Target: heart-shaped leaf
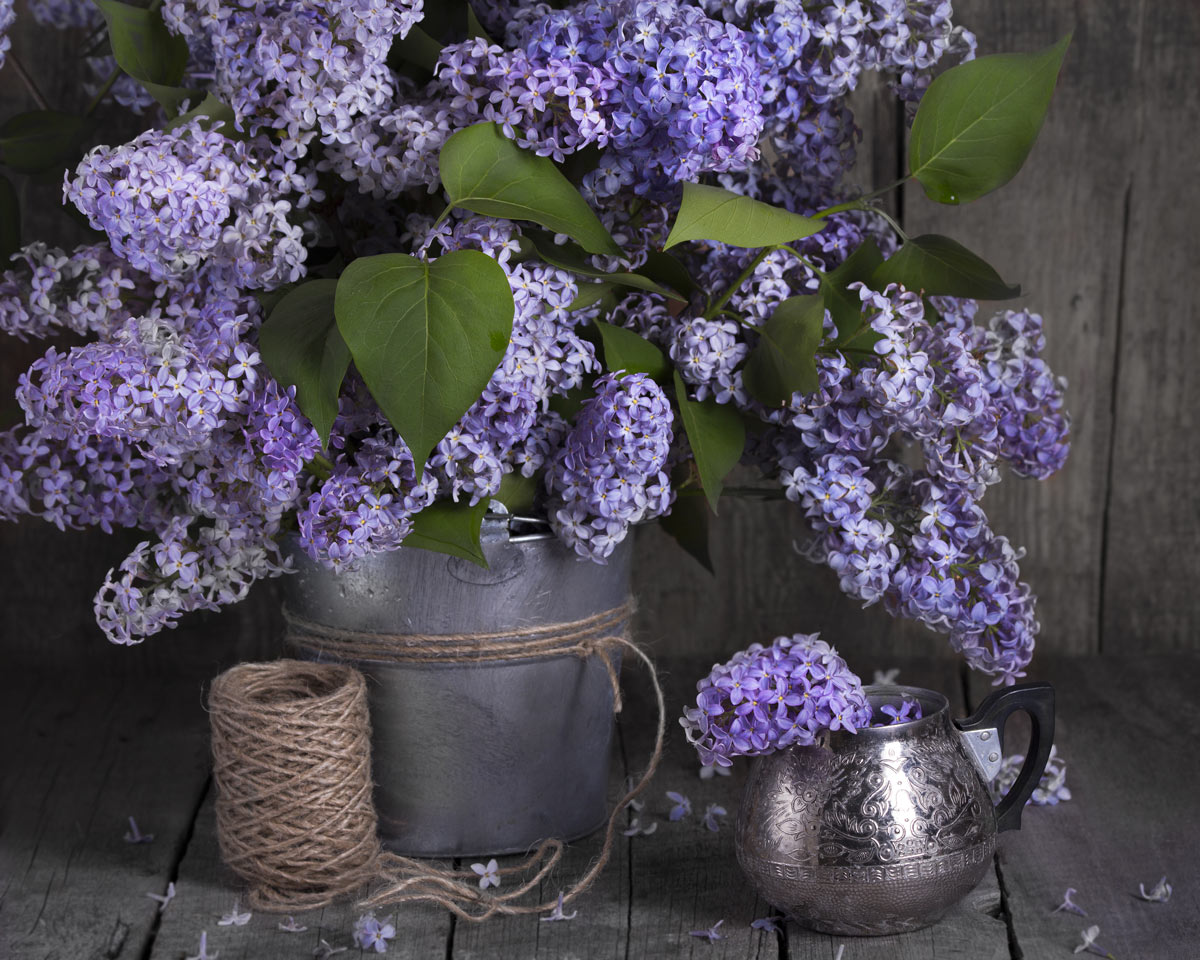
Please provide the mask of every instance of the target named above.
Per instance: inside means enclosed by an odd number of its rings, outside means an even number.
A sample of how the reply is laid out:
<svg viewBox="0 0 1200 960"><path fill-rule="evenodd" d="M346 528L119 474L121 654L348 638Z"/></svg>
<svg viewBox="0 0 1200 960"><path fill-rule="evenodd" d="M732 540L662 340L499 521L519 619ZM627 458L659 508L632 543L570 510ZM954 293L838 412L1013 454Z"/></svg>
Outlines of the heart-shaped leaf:
<svg viewBox="0 0 1200 960"><path fill-rule="evenodd" d="M283 385L296 387L296 403L315 427L323 444L327 444L330 430L338 412L338 395L350 362L350 352L337 327L334 310L338 280L323 279L305 282L286 293L274 307L259 331L259 344L262 358L272 376Z"/></svg>
<svg viewBox="0 0 1200 960"><path fill-rule="evenodd" d="M141 7L113 0L92 0L105 18L113 54L119 66L136 80L169 87L178 87L187 64L188 48L185 38L169 33L157 5Z"/></svg>
<svg viewBox="0 0 1200 960"><path fill-rule="evenodd" d="M580 193L549 159L522 149L506 137L496 124L485 122L460 130L449 138L441 149L439 163L441 179L451 204L487 216L532 221L554 232L570 235L589 253L620 256L621 250Z"/></svg>
<svg viewBox="0 0 1200 960"><path fill-rule="evenodd" d="M628 374L646 373L655 381L664 382L669 372L668 360L659 347L651 343L632 330L603 321L598 320L593 323L601 335L606 369L611 372L623 371Z"/></svg>
<svg viewBox="0 0 1200 960"><path fill-rule="evenodd" d="M691 240L710 240L740 247L756 248L788 243L815 234L824 228L825 224L754 199L733 193L722 188L684 182L681 206L663 249Z"/></svg>
<svg viewBox="0 0 1200 960"><path fill-rule="evenodd" d="M911 131L909 145L909 168L931 199L953 205L974 200L1007 183L1019 171L1039 134L1070 39L1070 34L1051 47L1034 54L1005 54L981 57L949 69L934 80L922 98Z"/></svg>
<svg viewBox="0 0 1200 960"><path fill-rule="evenodd" d="M37 173L48 170L59 170L80 155L82 144L91 136L95 125L91 119L50 110L38 110L18 114L7 119L0 128L0 161L19 173Z"/></svg>
<svg viewBox="0 0 1200 960"><path fill-rule="evenodd" d="M849 285L858 282L869 283L874 273L883 262L883 256L875 241L868 237L850 255L841 265L822 277L821 294L837 328L839 341L844 341L859 331L863 324L862 301L857 291L848 290Z"/></svg>
<svg viewBox="0 0 1200 960"><path fill-rule="evenodd" d="M418 477L430 452L481 394L503 357L511 337L514 303L507 277L495 260L478 251L458 250L429 263L404 254L385 254L352 260L338 280L334 306L338 327L369 390L414 455Z"/></svg>
<svg viewBox="0 0 1200 960"><path fill-rule="evenodd" d="M721 405L711 398L698 402L689 398L686 385L679 373L674 371L675 396L683 424L710 508L716 515L725 477L738 462L745 448L745 427L740 413L731 404Z"/></svg>
<svg viewBox="0 0 1200 960"><path fill-rule="evenodd" d="M678 292L689 299L698 288L685 266L674 255L655 250L649 250L644 265L636 271Z"/></svg>
<svg viewBox="0 0 1200 960"><path fill-rule="evenodd" d="M471 507L466 502L438 501L423 509L413 517L413 527L402 543L405 548L414 547L447 554L473 562L486 569L488 565L480 541L482 522L488 507L488 498L484 498Z"/></svg>
<svg viewBox="0 0 1200 960"><path fill-rule="evenodd" d="M876 269L870 281L871 289L882 290L889 283L898 283L911 291L919 291L929 296L942 295L988 300L1009 299L1020 295L1020 287L1007 284L990 265L956 241L940 235L924 235L907 240L900 249Z"/></svg>
<svg viewBox="0 0 1200 960"><path fill-rule="evenodd" d="M810 393L818 388L815 353L822 340L825 309L822 297L818 295L790 297L780 303L772 315L758 331L760 340L748 357L744 371L744 382L747 390L768 408L785 406L795 392Z"/></svg>
<svg viewBox="0 0 1200 960"><path fill-rule="evenodd" d="M238 130L236 126L236 117L233 109L210 92L196 105L167 124L166 129L171 130L183 125L195 119L201 119L201 126L210 130L217 121L222 122L220 132L229 140L248 139L247 134Z"/></svg>
<svg viewBox="0 0 1200 960"><path fill-rule="evenodd" d="M178 120L182 116L181 109L185 104L198 103L204 101L206 95L204 90L200 88L188 88L155 83L151 81L138 80L142 87L162 106L167 117Z"/></svg>

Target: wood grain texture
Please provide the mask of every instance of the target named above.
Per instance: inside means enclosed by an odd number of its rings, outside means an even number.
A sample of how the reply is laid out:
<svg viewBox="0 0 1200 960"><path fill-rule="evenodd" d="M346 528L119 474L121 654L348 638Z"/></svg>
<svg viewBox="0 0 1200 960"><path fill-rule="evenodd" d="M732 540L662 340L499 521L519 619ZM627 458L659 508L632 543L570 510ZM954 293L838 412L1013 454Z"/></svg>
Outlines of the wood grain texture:
<svg viewBox="0 0 1200 960"><path fill-rule="evenodd" d="M208 775L208 750L199 683L187 680L146 685L129 680L9 672L0 688L0 723L6 746L0 779L0 956L17 960L92 960L103 957L138 957L153 937L156 906L145 894L164 892L190 830ZM123 842L130 815L155 840L147 845Z"/></svg>
<svg viewBox="0 0 1200 960"><path fill-rule="evenodd" d="M1069 955L1083 928L1095 923L1101 927L1100 945L1119 959L1172 960L1195 955L1200 938L1200 896L1195 817L1200 789L1200 767L1194 760L1194 745L1200 737L1200 716L1193 706L1200 683L1200 657L1189 654L1075 659L1046 658L1040 672L1057 690L1056 746L1067 765L1067 783L1073 799L1053 807L1026 807L1020 832L1002 834L998 848L1001 871L1018 954L1034 960ZM1139 882L1151 887L1164 873L1176 890L1168 904L1146 903L1136 898ZM1089 916L1052 912L1068 886L1078 889L1074 899ZM972 678L971 697L977 704L991 689L981 678ZM1021 752L1024 744L1017 738L1006 744L1006 753Z"/></svg>
<svg viewBox="0 0 1200 960"><path fill-rule="evenodd" d="M1196 179L1200 166L1200 5L1193 3L1142 3L1126 55L1132 62L1130 93L1132 108L1119 124L1108 124L1133 151L1127 191L1117 352L1114 364L1115 417L1105 521L1101 650L1123 653L1146 650L1196 649L1200 641L1200 605L1196 601L1196 583L1200 575L1200 499L1195 495L1194 479L1200 469L1200 446L1195 439L1200 420L1200 304L1192 287L1200 261L1200 233L1197 229Z"/></svg>

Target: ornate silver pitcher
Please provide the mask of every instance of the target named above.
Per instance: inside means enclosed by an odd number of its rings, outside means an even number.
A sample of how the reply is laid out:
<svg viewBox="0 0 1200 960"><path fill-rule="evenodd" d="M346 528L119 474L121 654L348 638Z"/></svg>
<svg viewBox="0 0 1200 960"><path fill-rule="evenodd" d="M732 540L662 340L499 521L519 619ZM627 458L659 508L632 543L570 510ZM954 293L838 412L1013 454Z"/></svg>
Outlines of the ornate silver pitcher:
<svg viewBox="0 0 1200 960"><path fill-rule="evenodd" d="M864 689L878 717L880 706L906 698L920 700L923 718L893 725L827 733L817 745L789 748L756 760L748 780L737 822L736 848L740 865L764 898L803 926L838 935L880 935L915 930L930 924L975 887L992 864L997 831L1019 828L1022 810L1045 769L1054 734L1054 691L1048 683L1029 683L994 692L967 720L951 720L947 698L931 690L899 686L869 686ZM1014 786L996 807L986 786L1001 767L1005 719L1020 709L1032 718L1032 738L1026 761Z"/></svg>

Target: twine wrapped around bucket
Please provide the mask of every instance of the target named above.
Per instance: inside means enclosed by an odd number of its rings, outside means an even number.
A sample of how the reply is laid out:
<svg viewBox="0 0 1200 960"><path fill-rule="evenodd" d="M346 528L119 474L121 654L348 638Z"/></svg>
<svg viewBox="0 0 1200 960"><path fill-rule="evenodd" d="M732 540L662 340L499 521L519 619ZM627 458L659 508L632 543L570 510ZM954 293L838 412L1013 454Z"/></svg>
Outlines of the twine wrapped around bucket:
<svg viewBox="0 0 1200 960"><path fill-rule="evenodd" d="M251 884L251 903L260 910L293 911L322 906L373 881L381 884L362 904L374 908L409 902L435 902L467 920L480 921L497 914L534 914L552 909L558 902L519 903L561 861L563 842L547 838L522 863L499 872L525 877L517 886L489 893L480 889L476 873L383 852L376 835L377 819L371 793L369 717L364 676L349 666L282 659L273 663L238 665L216 679L210 698L219 837L223 857L231 868ZM633 608L629 603L584 620L502 634L390 637L333 630L288 616L292 642L345 657L366 657L401 662L474 662L562 654L602 657L614 688L614 710L622 709L614 651L629 650L649 671L659 710L655 744L646 772L610 812L600 855L562 897L568 903L588 889L609 860L621 813L644 789L660 763L665 735L666 705L651 659L623 633Z"/></svg>

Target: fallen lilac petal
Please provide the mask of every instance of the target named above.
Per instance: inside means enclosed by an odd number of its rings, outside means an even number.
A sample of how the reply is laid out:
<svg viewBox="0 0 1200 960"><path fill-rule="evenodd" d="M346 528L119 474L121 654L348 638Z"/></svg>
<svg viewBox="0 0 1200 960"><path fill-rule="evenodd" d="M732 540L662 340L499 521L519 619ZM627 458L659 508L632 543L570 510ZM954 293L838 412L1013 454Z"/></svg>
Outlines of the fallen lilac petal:
<svg viewBox="0 0 1200 960"><path fill-rule="evenodd" d="M1082 943L1075 947L1073 952L1076 954L1083 952L1095 952L1096 948L1094 947L1095 941L1099 935L1100 929L1098 925L1093 925L1081 932Z"/></svg>
<svg viewBox="0 0 1200 960"><path fill-rule="evenodd" d="M711 804L706 807L702 820L705 827L712 832L718 832L720 828L718 818L727 816L727 811L721 805Z"/></svg>
<svg viewBox="0 0 1200 960"><path fill-rule="evenodd" d="M251 918L252 914L248 911L243 913L239 911L240 902L236 898L232 910L221 917L218 921L218 926L243 926L247 924Z"/></svg>
<svg viewBox="0 0 1200 960"><path fill-rule="evenodd" d="M1139 891L1140 899L1150 902L1159 902L1164 903L1168 902L1172 894L1173 890L1172 886L1168 883L1164 874L1148 894L1142 883L1139 883Z"/></svg>
<svg viewBox="0 0 1200 960"><path fill-rule="evenodd" d="M845 950L845 945L839 945L838 950L833 960L842 960L843 955Z"/></svg>
<svg viewBox="0 0 1200 960"><path fill-rule="evenodd" d="M285 932L296 933L304 932L308 929L306 925L301 925L297 924L293 916L289 915L286 920L278 923L278 929Z"/></svg>
<svg viewBox="0 0 1200 960"><path fill-rule="evenodd" d="M499 887L500 883L500 879L497 861L493 858L485 865L481 863L477 863L471 864L471 870L479 876L479 885L481 890L485 890L489 886Z"/></svg>
<svg viewBox="0 0 1200 960"><path fill-rule="evenodd" d="M717 921L713 926L705 930L696 930L688 932L690 936L705 939L710 943L725 939L724 935L719 933L719 927L723 924L724 920Z"/></svg>
<svg viewBox="0 0 1200 960"><path fill-rule="evenodd" d="M652 822L647 826L643 826L639 817L633 817L627 829L623 831L623 835L627 837L632 837L640 835L645 836L649 836L657 830L658 822Z"/></svg>
<svg viewBox="0 0 1200 960"><path fill-rule="evenodd" d="M897 683L898 677L900 670L897 666L884 671L875 670L873 676L873 684L880 685L893 685Z"/></svg>
<svg viewBox="0 0 1200 960"><path fill-rule="evenodd" d="M319 960L324 960L329 957L341 953L346 952L348 948L344 946L333 948L326 940L321 939L318 947L314 949L313 956Z"/></svg>
<svg viewBox="0 0 1200 960"><path fill-rule="evenodd" d="M1056 913L1062 911L1071 912L1083 916L1087 916L1086 912L1071 900L1073 896L1076 892L1076 888L1067 888L1064 894L1062 903L1055 907L1052 913Z"/></svg>
<svg viewBox="0 0 1200 960"><path fill-rule="evenodd" d="M730 767L723 766L719 764L700 765L699 774L700 779L705 780L711 779L715 776L727 777L731 775L732 771Z"/></svg>
<svg viewBox="0 0 1200 960"><path fill-rule="evenodd" d="M133 816L127 818L130 825L130 830L125 833L123 838L127 843L134 844L151 843L154 839L154 834L142 834Z"/></svg>
<svg viewBox="0 0 1200 960"><path fill-rule="evenodd" d="M774 916L755 919L751 924L751 928L770 932L778 934L782 932L779 926L779 918Z"/></svg>
<svg viewBox="0 0 1200 960"><path fill-rule="evenodd" d="M540 922L568 921L574 919L577 915L577 910L569 914L564 914L564 895L561 891L558 896L556 906L548 916L539 918Z"/></svg>
<svg viewBox="0 0 1200 960"><path fill-rule="evenodd" d="M207 949L207 932L203 930L200 936L199 950L197 955L185 958L188 960L216 960L219 954L218 950L210 954Z"/></svg>
<svg viewBox="0 0 1200 960"><path fill-rule="evenodd" d="M667 791L666 795L674 804L668 815L669 820L673 822L677 821L688 815L692 812L691 802L689 798L675 791Z"/></svg>
<svg viewBox="0 0 1200 960"><path fill-rule="evenodd" d="M175 898L176 894L175 884L169 881L166 893L162 895L147 892L146 897L156 901L159 904L157 912L162 913L170 902Z"/></svg>

